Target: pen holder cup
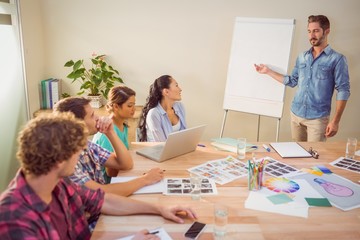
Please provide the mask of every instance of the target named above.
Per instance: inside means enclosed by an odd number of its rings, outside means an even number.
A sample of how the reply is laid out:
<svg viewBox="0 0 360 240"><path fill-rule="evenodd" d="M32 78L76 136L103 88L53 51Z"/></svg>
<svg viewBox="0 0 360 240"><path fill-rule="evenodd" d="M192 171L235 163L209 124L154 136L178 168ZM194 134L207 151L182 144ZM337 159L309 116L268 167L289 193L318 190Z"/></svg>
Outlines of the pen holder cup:
<svg viewBox="0 0 360 240"><path fill-rule="evenodd" d="M256 166L252 169L248 169L248 189L251 191L255 191L260 190L263 185L265 170L264 168L260 168Z"/></svg>

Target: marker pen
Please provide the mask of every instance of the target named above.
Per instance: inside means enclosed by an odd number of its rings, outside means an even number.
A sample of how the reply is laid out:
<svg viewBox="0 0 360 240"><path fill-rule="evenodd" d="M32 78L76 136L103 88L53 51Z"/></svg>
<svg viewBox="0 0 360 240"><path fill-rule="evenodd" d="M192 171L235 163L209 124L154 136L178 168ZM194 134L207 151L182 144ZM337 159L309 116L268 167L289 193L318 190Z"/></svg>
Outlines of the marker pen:
<svg viewBox="0 0 360 240"><path fill-rule="evenodd" d="M267 152L270 152L272 150L265 144L263 144L263 146Z"/></svg>

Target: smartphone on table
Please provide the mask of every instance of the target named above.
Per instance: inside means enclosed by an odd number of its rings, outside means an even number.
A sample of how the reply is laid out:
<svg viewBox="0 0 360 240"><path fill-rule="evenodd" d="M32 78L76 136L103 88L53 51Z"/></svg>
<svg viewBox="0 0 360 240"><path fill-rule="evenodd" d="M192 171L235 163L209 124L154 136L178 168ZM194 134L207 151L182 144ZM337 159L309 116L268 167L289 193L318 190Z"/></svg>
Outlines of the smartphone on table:
<svg viewBox="0 0 360 240"><path fill-rule="evenodd" d="M197 239L198 237L204 229L206 225L206 224L198 222L195 221L186 232L184 235L187 239Z"/></svg>

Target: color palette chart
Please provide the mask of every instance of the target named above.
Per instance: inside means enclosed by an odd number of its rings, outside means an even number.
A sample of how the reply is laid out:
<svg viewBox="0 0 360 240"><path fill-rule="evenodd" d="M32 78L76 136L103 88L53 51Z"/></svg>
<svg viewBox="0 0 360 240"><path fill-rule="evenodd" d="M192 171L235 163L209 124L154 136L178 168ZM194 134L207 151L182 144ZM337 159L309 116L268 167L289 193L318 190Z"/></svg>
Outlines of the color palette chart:
<svg viewBox="0 0 360 240"><path fill-rule="evenodd" d="M266 187L270 190L275 192L279 192L292 193L298 191L300 188L299 184L298 184L295 182L286 178L269 178L271 179L267 179L264 185Z"/></svg>

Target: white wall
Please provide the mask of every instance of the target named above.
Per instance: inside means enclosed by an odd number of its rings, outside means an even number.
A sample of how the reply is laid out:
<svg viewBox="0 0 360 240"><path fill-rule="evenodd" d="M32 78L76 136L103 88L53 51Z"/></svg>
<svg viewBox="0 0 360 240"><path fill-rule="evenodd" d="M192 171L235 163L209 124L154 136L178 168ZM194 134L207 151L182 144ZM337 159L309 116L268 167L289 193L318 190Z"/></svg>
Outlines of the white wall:
<svg viewBox="0 0 360 240"><path fill-rule="evenodd" d="M359 85L360 70L359 66L360 58L360 23L360 0L319 0L315 1L261 0L256 1L244 0L151 0L36 0L34 1L22 1L24 36L26 45L28 78L31 83L31 111L38 110L39 98L35 90L40 80L50 77L63 78L63 90L72 94L77 93L77 86L66 80L67 69L62 66L69 59L89 58L92 52L108 55L109 62L119 70L127 85L137 91L137 104L144 104L150 84L161 74L170 74L178 81L183 90L183 101L186 106L188 125L209 124L203 140L208 140L219 135L224 112L222 105L235 17L296 18L296 26L290 63L291 69L298 53L310 47L307 38L307 17L312 14L323 14L328 16L331 22L331 32L329 42L333 48L347 56L351 79L351 97L342 119L339 134L330 140L343 140L348 136L360 137L359 119L360 113L357 106L360 102ZM230 111L224 135L231 137L246 136L251 142L256 140L258 116ZM284 111L280 129L280 141L290 140L289 109L295 90L287 88ZM275 140L276 120L268 117L261 117L260 141L271 141ZM252 38L259 36L248 36Z"/></svg>
<svg viewBox="0 0 360 240"><path fill-rule="evenodd" d="M49 73L46 71L45 56L46 46L44 42L45 36L43 32L44 26L44 20L41 9L42 9L41 0L20 0L20 9L22 20L22 31L24 42L24 53L25 57L26 73L28 84L29 105L31 114L40 108L39 86L39 82L44 79L46 79Z"/></svg>
<svg viewBox="0 0 360 240"><path fill-rule="evenodd" d="M15 4L0 3L0 13L10 15L12 16L12 25L6 25L0 24L0 77L1 90L0 101L0 110L2 114L0 120L0 151L1 155L0 162L0 192L6 188L19 166L19 164L15 156L17 149L17 136L18 132L22 126L27 120L27 108L22 61L20 48L19 29L19 24L17 20L17 9Z"/></svg>

